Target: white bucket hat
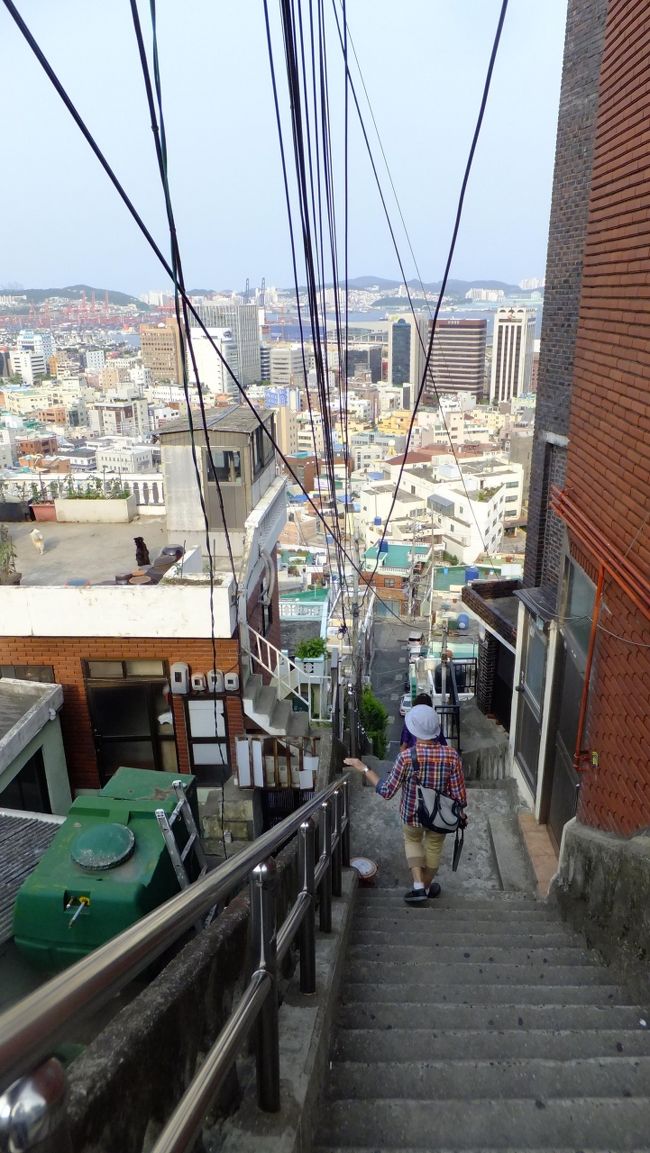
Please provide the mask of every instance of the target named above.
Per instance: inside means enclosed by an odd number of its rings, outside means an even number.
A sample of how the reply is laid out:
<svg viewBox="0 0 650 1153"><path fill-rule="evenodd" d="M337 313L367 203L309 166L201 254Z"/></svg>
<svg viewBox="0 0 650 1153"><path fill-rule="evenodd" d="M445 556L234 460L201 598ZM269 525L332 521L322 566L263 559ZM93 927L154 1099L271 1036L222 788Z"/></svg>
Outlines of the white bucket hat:
<svg viewBox="0 0 650 1153"><path fill-rule="evenodd" d="M410 733L418 739L426 741L435 739L440 734L440 720L434 708L426 705L416 705L406 713L405 724Z"/></svg>

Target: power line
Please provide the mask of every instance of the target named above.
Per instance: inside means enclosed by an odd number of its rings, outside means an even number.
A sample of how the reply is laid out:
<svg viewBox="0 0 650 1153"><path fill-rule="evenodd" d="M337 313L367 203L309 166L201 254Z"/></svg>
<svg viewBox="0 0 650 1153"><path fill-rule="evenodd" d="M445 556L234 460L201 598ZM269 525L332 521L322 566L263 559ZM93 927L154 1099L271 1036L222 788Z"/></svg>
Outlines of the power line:
<svg viewBox="0 0 650 1153"><path fill-rule="evenodd" d="M408 430L403 462L396 485L395 496L388 514L381 539L383 542L396 503L397 493L406 461L416 415L428 376L433 387L440 414L464 491L485 552L493 564L493 559L487 548L466 484L444 413L440 405L440 395L430 370L430 362L436 325L445 289L457 234L465 191L486 103L496 54L507 7L508 0L503 0L499 22L491 56L478 119L463 180L449 258L433 316L430 309L392 178L361 71L355 51L355 56L377 134L399 211L431 318L431 330L423 375ZM417 336L423 352L424 345L417 322L417 317L396 238L381 185L353 80L348 76L360 124L395 252L415 325ZM332 0L340 43L343 49L343 39L336 9L336 0Z"/></svg>
<svg viewBox="0 0 650 1153"><path fill-rule="evenodd" d="M224 355L215 343L191 299L178 283L173 269L138 212L50 64L12 0L2 0L17 26L100 163L127 209L173 284L177 287L182 300L213 348L241 395L243 402L247 405L296 484L305 495L317 517L331 535L336 535L318 507L309 494L239 381ZM346 550L342 547L342 553L368 585L364 571L358 568ZM402 620L373 589L374 596L402 625Z"/></svg>
<svg viewBox="0 0 650 1153"><path fill-rule="evenodd" d="M185 283L169 183L168 160L159 60L156 13L156 0L150 0L155 101L136 0L131 0L131 11L141 64L169 227L172 265L174 272L174 296L176 319L180 337L182 380L189 425L192 458L205 530L205 537L208 556L210 632L212 666L215 670L218 666L217 655L214 600L215 577L208 515L199 467L189 389L186 343L189 350L197 391L207 454L215 481L229 560L235 587L236 618L239 618L239 597L237 576L221 486L213 457L196 357L185 302L181 306L180 288L185 292ZM228 858L224 824L225 802L225 789L221 783L221 839L224 859ZM217 695L213 699L213 713L215 737L218 729Z"/></svg>

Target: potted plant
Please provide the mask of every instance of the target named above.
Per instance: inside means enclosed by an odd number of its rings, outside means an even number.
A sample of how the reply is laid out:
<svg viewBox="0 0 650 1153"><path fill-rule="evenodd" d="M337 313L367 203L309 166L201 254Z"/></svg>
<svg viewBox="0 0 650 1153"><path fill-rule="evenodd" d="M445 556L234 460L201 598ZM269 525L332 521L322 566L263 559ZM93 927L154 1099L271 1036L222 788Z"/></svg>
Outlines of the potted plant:
<svg viewBox="0 0 650 1153"><path fill-rule="evenodd" d="M34 521L53 521L57 520L55 502L55 498L58 494L59 487L56 481L47 486L40 477L39 484L32 483L30 504Z"/></svg>
<svg viewBox="0 0 650 1153"><path fill-rule="evenodd" d="M325 662L328 651L325 640L318 635L300 642L296 648L295 657L296 664L300 666L305 674L316 679L321 679L324 673Z"/></svg>
<svg viewBox="0 0 650 1153"><path fill-rule="evenodd" d="M6 525L0 524L0 585L18 585L21 580L22 574L16 571L16 553L12 537Z"/></svg>

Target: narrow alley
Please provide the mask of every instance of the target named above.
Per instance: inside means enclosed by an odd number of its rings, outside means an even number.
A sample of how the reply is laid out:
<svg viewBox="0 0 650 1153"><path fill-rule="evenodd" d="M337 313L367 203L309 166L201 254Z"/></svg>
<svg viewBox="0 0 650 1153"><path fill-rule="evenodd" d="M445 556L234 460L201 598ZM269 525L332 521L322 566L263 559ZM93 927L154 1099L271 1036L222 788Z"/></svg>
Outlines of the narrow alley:
<svg viewBox="0 0 650 1153"><path fill-rule="evenodd" d="M409 880L402 854L397 800L385 803L356 776L352 783L352 852L372 858L378 865L376 884L359 887L330 1054L330 1073L315 1131L317 1148L323 1151L454 1150L531 1150L564 1153L650 1149L650 1019L580 935L564 925L554 904L536 897L528 870L511 876L511 891L503 891L488 828L491 819L507 818L513 803L507 787L469 787L465 850L457 873L450 872L450 844L438 875L443 894L422 908L407 908L402 901ZM395 655L383 651L382 667L395 666ZM370 761L379 772L391 763Z"/></svg>

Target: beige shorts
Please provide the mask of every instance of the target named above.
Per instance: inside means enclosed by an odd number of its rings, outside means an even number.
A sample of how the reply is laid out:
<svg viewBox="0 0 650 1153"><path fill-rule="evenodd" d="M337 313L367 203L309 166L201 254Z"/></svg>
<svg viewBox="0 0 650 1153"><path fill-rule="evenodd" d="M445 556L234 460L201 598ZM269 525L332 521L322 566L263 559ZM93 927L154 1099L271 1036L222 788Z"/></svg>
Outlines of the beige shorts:
<svg viewBox="0 0 650 1153"><path fill-rule="evenodd" d="M419 827L404 825L402 827L407 861L410 868L419 867L426 868L435 874L439 866L446 835L442 833L438 833Z"/></svg>

